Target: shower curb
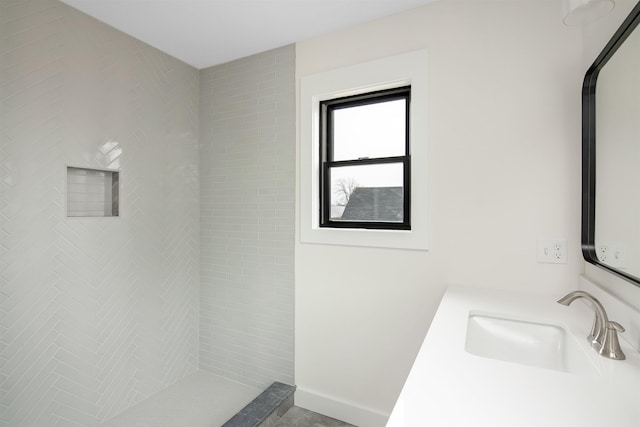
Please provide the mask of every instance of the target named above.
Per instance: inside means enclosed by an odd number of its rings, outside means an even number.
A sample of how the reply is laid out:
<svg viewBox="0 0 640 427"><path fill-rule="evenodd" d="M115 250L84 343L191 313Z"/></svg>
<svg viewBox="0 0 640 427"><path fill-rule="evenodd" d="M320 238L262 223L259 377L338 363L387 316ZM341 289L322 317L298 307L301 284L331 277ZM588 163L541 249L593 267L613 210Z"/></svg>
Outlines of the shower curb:
<svg viewBox="0 0 640 427"><path fill-rule="evenodd" d="M293 398L296 387L278 382L275 382L240 411L225 423L222 427L272 427L294 404Z"/></svg>

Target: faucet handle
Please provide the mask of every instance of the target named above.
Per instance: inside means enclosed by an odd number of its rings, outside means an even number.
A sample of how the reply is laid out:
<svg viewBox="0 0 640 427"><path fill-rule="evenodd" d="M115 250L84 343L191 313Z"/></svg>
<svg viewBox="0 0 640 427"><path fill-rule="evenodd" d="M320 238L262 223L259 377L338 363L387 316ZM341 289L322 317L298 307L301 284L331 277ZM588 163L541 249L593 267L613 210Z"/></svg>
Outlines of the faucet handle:
<svg viewBox="0 0 640 427"><path fill-rule="evenodd" d="M613 321L609 321L607 327L609 329L614 329L618 332L625 332L625 328L617 322Z"/></svg>
<svg viewBox="0 0 640 427"><path fill-rule="evenodd" d="M606 325L606 330L603 342L599 354L610 359L621 360L627 359L621 348L618 339L617 332L624 332L625 330L620 324L614 321L608 321Z"/></svg>

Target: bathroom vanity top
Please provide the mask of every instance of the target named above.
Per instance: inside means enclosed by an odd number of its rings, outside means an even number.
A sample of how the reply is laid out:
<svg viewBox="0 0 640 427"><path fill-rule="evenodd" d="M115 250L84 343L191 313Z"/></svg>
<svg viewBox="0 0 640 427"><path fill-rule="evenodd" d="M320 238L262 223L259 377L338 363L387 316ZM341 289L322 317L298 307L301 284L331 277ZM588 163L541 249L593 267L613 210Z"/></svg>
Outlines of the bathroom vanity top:
<svg viewBox="0 0 640 427"><path fill-rule="evenodd" d="M462 426L531 427L640 426L640 353L621 338L621 345L628 359L622 361L606 359L593 350L586 338L593 322L593 312L587 305L577 301L568 307L555 302L564 295L543 295L460 287L448 288L443 298L386 427ZM553 336L539 338L545 342L560 339L558 347L566 345L575 351L571 357L581 362L568 361L557 366L541 357L540 366L518 362L499 360L490 356L479 355L487 348L492 355L491 340L481 334L491 334L494 319L521 322L545 333L548 328ZM489 330L475 329L476 318L489 323ZM506 359L524 357L516 352Z"/></svg>

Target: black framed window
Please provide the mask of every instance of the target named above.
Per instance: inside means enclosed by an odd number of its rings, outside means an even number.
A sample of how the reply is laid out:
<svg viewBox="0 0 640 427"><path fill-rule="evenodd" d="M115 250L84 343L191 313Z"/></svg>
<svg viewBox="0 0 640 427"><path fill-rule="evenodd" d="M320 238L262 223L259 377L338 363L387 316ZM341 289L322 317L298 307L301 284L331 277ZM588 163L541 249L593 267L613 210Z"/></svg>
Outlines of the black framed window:
<svg viewBox="0 0 640 427"><path fill-rule="evenodd" d="M410 163L409 136L410 86L338 98L320 102L320 160L320 227L410 230Z"/></svg>

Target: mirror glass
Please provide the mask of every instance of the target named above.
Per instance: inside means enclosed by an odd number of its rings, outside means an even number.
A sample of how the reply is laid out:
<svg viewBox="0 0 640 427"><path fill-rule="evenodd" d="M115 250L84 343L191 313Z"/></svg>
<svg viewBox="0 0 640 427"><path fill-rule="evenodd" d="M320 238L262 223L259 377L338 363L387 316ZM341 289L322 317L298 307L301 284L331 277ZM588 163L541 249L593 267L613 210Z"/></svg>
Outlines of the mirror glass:
<svg viewBox="0 0 640 427"><path fill-rule="evenodd" d="M592 67L585 78L583 106L583 151L583 251L586 260L602 267L630 281L640 285L640 30L634 30L637 25L640 4L635 8Z"/></svg>

